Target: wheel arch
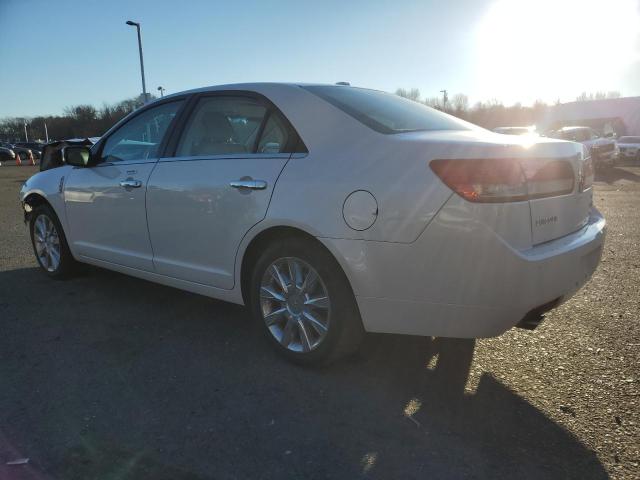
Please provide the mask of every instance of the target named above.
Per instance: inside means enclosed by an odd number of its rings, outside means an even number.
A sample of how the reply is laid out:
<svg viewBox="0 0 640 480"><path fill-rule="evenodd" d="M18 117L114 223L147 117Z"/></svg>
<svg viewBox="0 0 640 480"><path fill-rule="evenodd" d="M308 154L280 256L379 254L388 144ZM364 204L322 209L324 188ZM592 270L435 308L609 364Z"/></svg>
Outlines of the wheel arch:
<svg viewBox="0 0 640 480"><path fill-rule="evenodd" d="M251 238L243 252L239 270L240 276L239 280L242 299L245 305L249 305L249 287L251 276L251 271L260 254L267 245L273 242L281 239L294 237L303 238L313 243L330 254L334 259L347 279L353 293L353 285L348 271L345 267L345 261L323 242L315 236L301 228L287 225L272 225L258 232Z"/></svg>
<svg viewBox="0 0 640 480"><path fill-rule="evenodd" d="M58 217L60 221L60 216L53 205L46 197L43 193L36 191L32 191L26 195L23 201L23 209L25 222L29 221L31 213L35 208L41 205L46 205L51 208Z"/></svg>

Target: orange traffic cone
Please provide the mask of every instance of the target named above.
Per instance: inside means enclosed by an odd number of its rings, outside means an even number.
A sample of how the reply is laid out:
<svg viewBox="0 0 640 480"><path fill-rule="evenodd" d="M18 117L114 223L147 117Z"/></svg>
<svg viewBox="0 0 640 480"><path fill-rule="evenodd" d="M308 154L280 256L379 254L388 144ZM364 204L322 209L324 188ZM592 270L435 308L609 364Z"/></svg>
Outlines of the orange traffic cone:
<svg viewBox="0 0 640 480"><path fill-rule="evenodd" d="M29 159L30 165L34 166L36 165L35 160L33 154L31 150L29 150Z"/></svg>
<svg viewBox="0 0 640 480"><path fill-rule="evenodd" d="M19 154L16 153L16 164L17 166L21 166L22 164L22 162L20 158Z"/></svg>

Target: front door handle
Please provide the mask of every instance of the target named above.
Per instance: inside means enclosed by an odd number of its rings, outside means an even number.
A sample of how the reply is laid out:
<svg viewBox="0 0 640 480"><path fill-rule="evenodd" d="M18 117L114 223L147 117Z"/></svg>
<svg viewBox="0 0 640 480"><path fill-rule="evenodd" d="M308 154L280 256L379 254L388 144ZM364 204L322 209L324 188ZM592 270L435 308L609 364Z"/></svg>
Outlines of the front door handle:
<svg viewBox="0 0 640 480"><path fill-rule="evenodd" d="M125 179L127 180L120 181L120 186L126 188L139 188L142 186L142 182L139 180L129 179Z"/></svg>
<svg viewBox="0 0 640 480"><path fill-rule="evenodd" d="M267 188L267 182L263 180L246 180L243 179L239 180L230 182L230 186L234 188L240 189L244 189L263 190Z"/></svg>

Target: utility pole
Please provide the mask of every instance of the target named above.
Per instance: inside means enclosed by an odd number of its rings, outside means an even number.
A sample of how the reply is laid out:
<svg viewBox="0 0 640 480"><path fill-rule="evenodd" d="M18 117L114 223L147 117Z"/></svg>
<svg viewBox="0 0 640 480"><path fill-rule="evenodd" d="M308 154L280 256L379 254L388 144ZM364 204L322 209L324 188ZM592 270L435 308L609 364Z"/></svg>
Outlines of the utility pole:
<svg viewBox="0 0 640 480"><path fill-rule="evenodd" d="M443 95L443 110L446 110L448 99L448 94L446 89L440 91Z"/></svg>
<svg viewBox="0 0 640 480"><path fill-rule="evenodd" d="M139 53L142 82L143 96L145 105L148 101L148 96L146 90L145 76L144 72L143 53L142 47L141 32L140 23L134 22L130 20L125 23L130 26L135 26L137 30Z"/></svg>

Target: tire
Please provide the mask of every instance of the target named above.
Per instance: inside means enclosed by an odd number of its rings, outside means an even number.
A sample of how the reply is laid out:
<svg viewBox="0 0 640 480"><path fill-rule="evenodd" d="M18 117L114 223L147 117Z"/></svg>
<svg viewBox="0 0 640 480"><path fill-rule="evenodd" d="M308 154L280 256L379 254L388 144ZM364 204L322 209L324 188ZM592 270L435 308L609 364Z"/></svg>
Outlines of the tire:
<svg viewBox="0 0 640 480"><path fill-rule="evenodd" d="M282 355L296 363L306 365L325 365L357 350L362 340L364 331L353 292L344 272L331 254L312 240L294 237L271 243L260 255L253 268L250 283L250 305L253 315L260 324L271 345Z"/></svg>
<svg viewBox="0 0 640 480"><path fill-rule="evenodd" d="M51 278L60 279L68 277L75 270L76 262L69 249L63 229L56 214L50 206L44 204L38 206L31 212L29 225L32 245L35 257L43 272Z"/></svg>

